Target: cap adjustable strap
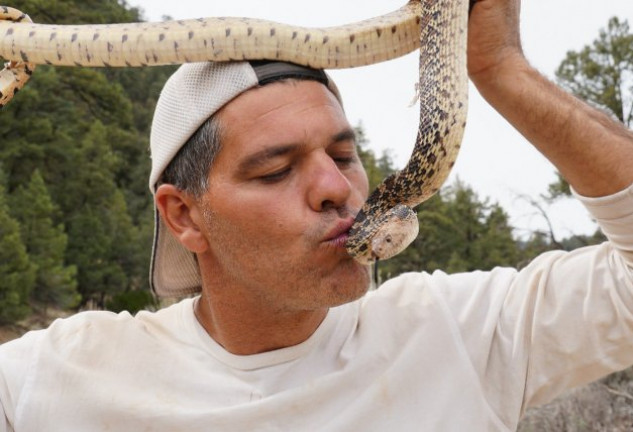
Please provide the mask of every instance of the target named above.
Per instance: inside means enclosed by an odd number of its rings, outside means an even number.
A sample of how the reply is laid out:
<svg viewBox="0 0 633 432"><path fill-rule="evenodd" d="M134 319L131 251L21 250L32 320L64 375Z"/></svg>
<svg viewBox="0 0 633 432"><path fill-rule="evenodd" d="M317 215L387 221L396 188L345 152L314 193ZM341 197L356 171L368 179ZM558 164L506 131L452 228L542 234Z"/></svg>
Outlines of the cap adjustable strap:
<svg viewBox="0 0 633 432"><path fill-rule="evenodd" d="M251 61L249 62L253 68L260 85L264 85L278 80L290 78L313 80L320 82L327 86L328 82L327 76L323 70L310 68L295 64L283 62L269 61Z"/></svg>

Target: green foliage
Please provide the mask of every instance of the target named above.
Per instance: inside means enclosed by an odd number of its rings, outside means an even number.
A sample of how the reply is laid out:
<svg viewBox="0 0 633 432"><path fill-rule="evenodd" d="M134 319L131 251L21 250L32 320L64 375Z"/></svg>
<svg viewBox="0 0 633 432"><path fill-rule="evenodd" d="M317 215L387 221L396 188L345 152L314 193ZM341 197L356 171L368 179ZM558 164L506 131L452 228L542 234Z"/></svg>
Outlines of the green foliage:
<svg viewBox="0 0 633 432"><path fill-rule="evenodd" d="M354 129L356 134L357 150L361 161L366 171L368 178L370 191L374 189L377 185L381 183L383 179L395 171L392 159L388 152L385 152L378 158L373 151L369 147L369 142L365 134L362 123L359 123Z"/></svg>
<svg viewBox="0 0 633 432"><path fill-rule="evenodd" d="M603 110L629 127L633 127L633 35L630 31L628 22L614 17L609 20L607 27L600 31L598 38L578 52L569 51L556 72L557 81L561 86L580 98L594 106ZM560 175L558 181L550 185L550 198L554 199L562 196L570 196L569 185Z"/></svg>
<svg viewBox="0 0 633 432"><path fill-rule="evenodd" d="M518 250L507 215L497 204L490 204L485 200L481 201L475 191L458 180L452 185L444 188L436 195L421 205L418 211L418 217L420 224L420 234L408 249L392 259L380 264L380 273L386 277L393 276L405 271L433 271L439 269L452 273L465 271L490 269L496 266L516 266L518 258Z"/></svg>
<svg viewBox="0 0 633 432"><path fill-rule="evenodd" d="M379 263L380 279L385 279L407 271L432 271L440 269L450 273L491 269L496 266L516 266L531 259L539 253L553 247L547 238L538 237L526 244L514 238L513 229L510 225L507 213L497 204L480 199L472 188L457 180L453 185L443 187L439 193L420 205L417 210L420 227L420 234L407 249L395 257ZM387 152L379 159L369 147L362 126L358 125L355 129L357 136L359 154L367 172L371 188L375 187L387 176L395 171L394 165Z"/></svg>
<svg viewBox="0 0 633 432"><path fill-rule="evenodd" d="M25 247L21 239L19 223L9 215L4 187L0 186L0 323L14 322L24 317L29 313L28 298L35 282L36 273L36 266L30 260Z"/></svg>
<svg viewBox="0 0 633 432"><path fill-rule="evenodd" d="M561 174L557 172L557 180L554 182L548 185L548 190L545 199L550 202L562 197L571 197L571 188L568 182L563 178Z"/></svg>
<svg viewBox="0 0 633 432"><path fill-rule="evenodd" d="M106 303L107 309L117 313L123 311L127 311L133 314L141 310L151 309L155 309L158 305L155 299L151 293L145 290L132 290L127 292L119 293Z"/></svg>
<svg viewBox="0 0 633 432"><path fill-rule="evenodd" d="M46 235L31 238L31 246L25 241L26 251L32 261L38 263L37 288L33 291L32 300L57 305L77 303L77 292L81 294L80 305L105 306L109 300L118 294L136 290L148 292L147 278L152 237L153 217L151 196L147 188L150 165L147 149L150 125L156 100L165 81L176 67L159 67L140 69L99 69L38 66L27 86L0 113L0 164L7 193L11 196L13 215L21 221L31 211L29 194L40 194L40 216L31 215ZM29 14L36 23L98 23L139 21L139 11L122 1L104 0L14 0L11 5ZM50 202L50 213L46 216L44 190L32 184L34 172L38 172L44 184L48 185L46 194ZM49 261L43 262L47 254Z"/></svg>
<svg viewBox="0 0 633 432"><path fill-rule="evenodd" d="M63 224L54 225L53 218L57 210L50 197L39 170L35 170L28 185L19 187L10 198L11 206L11 212L14 218L20 222L21 236L30 259L37 268L34 289L31 296L37 302L58 307L63 309L73 307L79 302L80 297L76 290L76 267L72 265L66 266L64 261L68 239L65 233Z"/></svg>
<svg viewBox="0 0 633 432"><path fill-rule="evenodd" d="M556 75L560 84L582 99L609 112L620 121L630 126L633 121L633 83L629 77L633 71L633 38L627 21L621 21L615 16L609 20L607 28L600 31L599 36L591 45L586 46L579 52L570 51L557 70Z"/></svg>
<svg viewBox="0 0 633 432"><path fill-rule="evenodd" d="M84 23L101 24L121 22L134 22L140 20L139 9L127 7L127 1L107 0L11 0L11 6L29 15L34 22L53 24L71 24Z"/></svg>
<svg viewBox="0 0 633 432"><path fill-rule="evenodd" d="M82 296L82 303L92 301L103 308L107 296L114 295L127 289L131 267L130 261L133 260L137 238L137 232L128 213L122 190L117 189L114 177L114 172L119 160L109 144L109 132L101 122L95 121L79 147L77 155L77 165L83 168L70 173L67 182L64 206L68 209L68 229L70 236L68 251L69 260L78 266L79 291Z"/></svg>

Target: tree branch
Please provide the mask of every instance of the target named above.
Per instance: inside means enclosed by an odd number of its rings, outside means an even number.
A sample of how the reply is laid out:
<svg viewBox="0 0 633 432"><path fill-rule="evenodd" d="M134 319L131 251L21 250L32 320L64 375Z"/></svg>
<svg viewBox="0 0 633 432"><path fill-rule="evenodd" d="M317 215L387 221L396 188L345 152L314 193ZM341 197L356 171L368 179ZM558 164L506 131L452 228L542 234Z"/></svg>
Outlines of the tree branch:
<svg viewBox="0 0 633 432"><path fill-rule="evenodd" d="M535 199L529 196L524 194L520 194L517 198L523 199L533 207L535 208L545 221L548 227L548 231L546 234L549 238L552 245L560 249L564 249L562 244L557 240L554 232L553 225L546 211L541 204Z"/></svg>
<svg viewBox="0 0 633 432"><path fill-rule="evenodd" d="M631 395L627 393L616 390L612 388L605 384L603 384L604 387L608 392L617 396L623 397L628 400L633 401L633 395Z"/></svg>

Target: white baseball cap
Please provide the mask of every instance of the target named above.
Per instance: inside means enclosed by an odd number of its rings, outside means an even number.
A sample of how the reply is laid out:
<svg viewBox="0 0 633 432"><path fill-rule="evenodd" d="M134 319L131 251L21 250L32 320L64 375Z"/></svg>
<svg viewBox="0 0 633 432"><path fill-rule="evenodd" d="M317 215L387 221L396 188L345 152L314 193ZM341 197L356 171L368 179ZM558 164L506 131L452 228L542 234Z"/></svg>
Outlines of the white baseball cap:
<svg viewBox="0 0 633 432"><path fill-rule="evenodd" d="M335 84L325 72L290 63L270 61L210 62L184 64L167 81L158 100L153 120L150 137L150 146L152 166L149 182L150 191L154 194L163 172L182 147L206 120L227 103L242 93L252 88L282 79L291 78L315 80L321 82L329 88L342 105L341 97ZM171 233L162 220L154 204L155 216L155 227L153 248L150 266L150 285L155 294L162 297L181 297L201 292L201 277L194 253L186 249Z"/></svg>

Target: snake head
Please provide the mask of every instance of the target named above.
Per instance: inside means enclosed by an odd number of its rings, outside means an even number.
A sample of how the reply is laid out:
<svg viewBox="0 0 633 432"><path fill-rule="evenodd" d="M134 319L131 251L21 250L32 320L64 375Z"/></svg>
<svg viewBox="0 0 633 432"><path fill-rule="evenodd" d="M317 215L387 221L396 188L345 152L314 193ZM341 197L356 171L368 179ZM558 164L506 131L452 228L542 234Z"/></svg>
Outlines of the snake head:
<svg viewBox="0 0 633 432"><path fill-rule="evenodd" d="M389 259L402 251L417 237L419 230L419 224L416 213L410 207L400 204L398 204L388 212L386 220L379 228L376 232L371 241L371 249L374 259L379 260Z"/></svg>
<svg viewBox="0 0 633 432"><path fill-rule="evenodd" d="M401 204L397 204L376 220L366 219L367 225L353 233L352 237L348 242L348 252L361 264L368 265L378 260L385 260L396 255L406 248L417 236L419 231L419 224L416 213L409 207ZM377 226L371 226L373 222Z"/></svg>

